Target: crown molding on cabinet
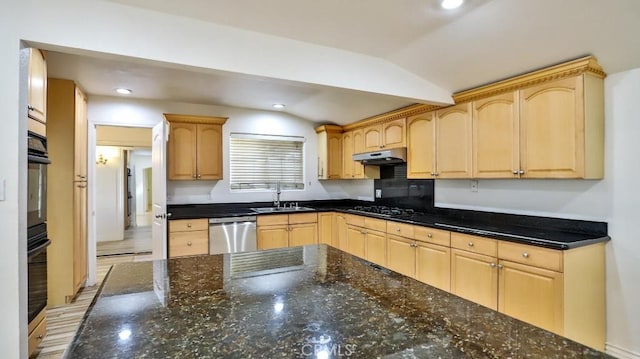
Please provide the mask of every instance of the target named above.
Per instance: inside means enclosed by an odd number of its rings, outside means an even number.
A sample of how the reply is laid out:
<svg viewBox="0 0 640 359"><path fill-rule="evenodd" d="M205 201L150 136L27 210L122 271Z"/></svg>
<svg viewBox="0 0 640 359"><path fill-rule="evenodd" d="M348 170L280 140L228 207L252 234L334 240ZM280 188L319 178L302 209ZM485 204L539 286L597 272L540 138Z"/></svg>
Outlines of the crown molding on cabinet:
<svg viewBox="0 0 640 359"><path fill-rule="evenodd" d="M167 121L175 123L184 123L207 124L213 124L222 125L229 119L226 117L199 116L194 115L190 115L172 114L164 113L163 115Z"/></svg>

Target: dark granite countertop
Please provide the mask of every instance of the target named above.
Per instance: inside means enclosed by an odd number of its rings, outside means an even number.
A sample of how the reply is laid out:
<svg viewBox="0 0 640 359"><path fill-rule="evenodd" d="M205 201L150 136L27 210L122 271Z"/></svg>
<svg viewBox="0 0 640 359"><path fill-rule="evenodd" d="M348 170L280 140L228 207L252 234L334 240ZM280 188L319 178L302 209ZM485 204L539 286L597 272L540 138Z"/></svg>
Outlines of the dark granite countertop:
<svg viewBox="0 0 640 359"><path fill-rule="evenodd" d="M299 202L300 206L311 207L320 212L325 211L333 211L349 213L447 230L455 232L464 233L554 249L565 250L610 240L607 234L607 223L598 222L509 214L464 210L436 209L430 212L423 212L410 216L397 216L379 215L366 212L355 211L352 208L358 205L369 205L373 203L353 200L333 200L329 201L311 201ZM251 208L268 207L273 204L266 203L201 204L169 205L168 210L171 219L213 218L253 215L259 214ZM291 213L283 210L276 213Z"/></svg>
<svg viewBox="0 0 640 359"><path fill-rule="evenodd" d="M605 354L401 275L372 265L337 249L322 245L265 251L181 258L162 261L117 264L112 268L66 354L66 358L333 358L342 356L360 358L607 358Z"/></svg>

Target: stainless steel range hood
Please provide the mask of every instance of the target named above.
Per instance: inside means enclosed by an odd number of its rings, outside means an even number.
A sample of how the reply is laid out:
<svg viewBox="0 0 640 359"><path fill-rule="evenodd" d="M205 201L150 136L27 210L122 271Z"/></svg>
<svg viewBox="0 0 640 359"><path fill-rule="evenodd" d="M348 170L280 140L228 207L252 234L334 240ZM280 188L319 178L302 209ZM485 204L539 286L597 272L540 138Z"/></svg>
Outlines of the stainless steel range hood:
<svg viewBox="0 0 640 359"><path fill-rule="evenodd" d="M353 154L352 159L355 161L361 162L365 165L389 165L402 163L406 162L406 148L401 148L385 149L378 151L355 154Z"/></svg>

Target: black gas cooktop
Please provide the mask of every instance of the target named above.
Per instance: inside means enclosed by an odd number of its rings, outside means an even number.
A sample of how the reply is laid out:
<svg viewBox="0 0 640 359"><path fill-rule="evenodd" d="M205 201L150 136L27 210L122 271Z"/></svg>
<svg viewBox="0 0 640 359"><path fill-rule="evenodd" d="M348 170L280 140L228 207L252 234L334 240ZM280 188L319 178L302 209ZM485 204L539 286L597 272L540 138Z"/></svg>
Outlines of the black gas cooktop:
<svg viewBox="0 0 640 359"><path fill-rule="evenodd" d="M376 205L374 206L356 206L352 208L352 211L361 212L371 213L380 215L385 216L391 216L410 217L415 215L419 215L423 214L412 209Z"/></svg>

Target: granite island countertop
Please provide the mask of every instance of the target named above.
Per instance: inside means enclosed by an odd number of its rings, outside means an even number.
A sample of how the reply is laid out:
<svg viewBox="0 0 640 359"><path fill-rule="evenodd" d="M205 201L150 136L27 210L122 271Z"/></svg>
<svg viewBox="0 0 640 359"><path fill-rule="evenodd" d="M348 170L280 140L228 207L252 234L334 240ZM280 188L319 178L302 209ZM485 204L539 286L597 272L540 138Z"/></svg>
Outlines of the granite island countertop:
<svg viewBox="0 0 640 359"><path fill-rule="evenodd" d="M605 354L396 273L380 268L332 247L315 245L266 251L180 258L161 261L116 264L109 273L66 354L66 358L164 358L177 357L200 358L332 358L336 357L367 358L607 358Z"/></svg>

